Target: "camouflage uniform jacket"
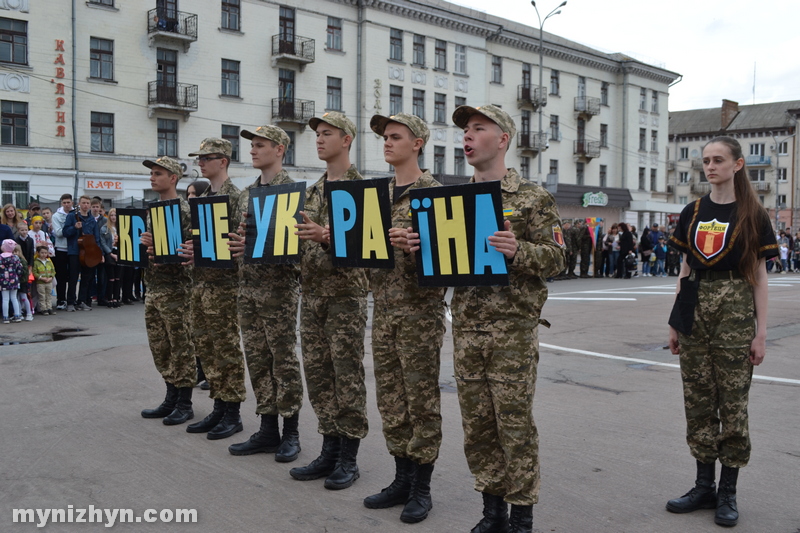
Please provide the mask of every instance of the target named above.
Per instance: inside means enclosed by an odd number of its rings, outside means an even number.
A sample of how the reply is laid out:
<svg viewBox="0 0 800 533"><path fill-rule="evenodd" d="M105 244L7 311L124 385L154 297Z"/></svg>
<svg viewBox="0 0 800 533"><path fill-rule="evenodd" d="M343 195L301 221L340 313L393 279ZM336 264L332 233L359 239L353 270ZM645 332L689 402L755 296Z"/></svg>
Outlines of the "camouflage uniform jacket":
<svg viewBox="0 0 800 533"><path fill-rule="evenodd" d="M344 296L362 296L366 295L368 285L367 276L367 269L357 268L337 268L332 265L331 255L329 247L324 247L320 244L309 240L303 242L303 255L301 263L303 293L321 297ZM305 212L310 220L324 227L329 223L328 219L329 213L324 188L327 172L314 184L306 190ZM363 179L355 167L351 166L340 180L358 180Z"/></svg>
<svg viewBox="0 0 800 533"><path fill-rule="evenodd" d="M178 264L155 264L151 258L148 267L143 274L147 290L154 293L171 292L178 290L187 290L191 287L193 267L189 267ZM191 235L191 216L189 204L185 199L179 196L180 204L179 203L182 237L181 242L185 242ZM152 224L149 208L147 214L147 231L152 234Z"/></svg>
<svg viewBox="0 0 800 533"><path fill-rule="evenodd" d="M238 282L238 277L237 268L229 269L207 268L194 268L194 280L197 282L206 282L218 285L223 285L227 286L234 285ZM206 197L218 195L226 195L230 198L228 200L229 222L229 232L235 232L237 228L236 220L240 217L235 214L238 208L239 198L241 191L232 182L230 178L227 178L217 193L213 193L210 186L200 197Z"/></svg>
<svg viewBox="0 0 800 533"><path fill-rule="evenodd" d="M508 260L509 286L467 287L456 287L452 301L454 326L464 330L482 331L502 328L500 321L510 328L522 326L535 326L548 294L545 278L556 274L565 268L564 249L554 241L554 233L561 225L558 210L553 196L542 187L521 178L515 169L509 169L501 183L504 212L511 211L505 218L511 222L511 229L518 241L518 248L514 260Z"/></svg>
<svg viewBox="0 0 800 533"><path fill-rule="evenodd" d="M395 265L394 269L371 269L371 286L376 308L380 306L385 308L390 313L405 315L409 307L421 312L430 307L440 308L446 288L430 287L418 287L415 256L411 254L406 254L400 249L394 247ZM411 226L410 202L409 190L413 189L442 186L432 176L427 169L400 197L392 206L392 227L402 227L407 228ZM397 178L392 177L389 186L389 194L392 199Z"/></svg>
<svg viewBox="0 0 800 533"><path fill-rule="evenodd" d="M300 268L299 264L244 264L240 259L239 264L239 278L240 290L249 291L259 287L268 287L272 296L278 296L272 292L285 290L292 292L297 291ZM262 185L260 176L256 178L255 182L247 186L241 193L235 215L236 227L243 219L242 214L247 212L249 204L249 190L257 187L279 185L294 183L286 171L282 169L267 185Z"/></svg>

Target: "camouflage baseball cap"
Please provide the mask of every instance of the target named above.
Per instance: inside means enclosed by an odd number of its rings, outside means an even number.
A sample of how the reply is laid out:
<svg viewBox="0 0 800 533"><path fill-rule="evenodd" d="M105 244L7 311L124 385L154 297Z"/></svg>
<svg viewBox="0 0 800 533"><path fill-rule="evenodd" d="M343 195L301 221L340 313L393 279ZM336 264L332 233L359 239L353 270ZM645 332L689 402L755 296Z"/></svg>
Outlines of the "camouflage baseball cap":
<svg viewBox="0 0 800 533"><path fill-rule="evenodd" d="M354 123L342 113L333 111L326 113L320 117L314 117L310 119L308 123L311 128L315 131L322 121L342 130L353 138L356 136L356 127Z"/></svg>
<svg viewBox="0 0 800 533"><path fill-rule="evenodd" d="M280 127L272 125L265 125L259 127L253 132L246 130L241 131L240 135L245 138L251 140L255 137L258 137L270 140L280 145L287 147L290 143L290 139L287 133Z"/></svg>
<svg viewBox="0 0 800 533"><path fill-rule="evenodd" d="M193 153L187 154L191 157L212 154L221 154L229 158L232 156L232 145L228 140L217 138L205 138L202 142L198 151Z"/></svg>
<svg viewBox="0 0 800 533"><path fill-rule="evenodd" d="M380 115L374 115L369 123L371 128L377 135L383 135L386 127L391 122L395 122L407 126L415 137L423 139L424 143L427 144L430 134L428 127L423 120L416 116L403 113L399 113L388 117Z"/></svg>
<svg viewBox="0 0 800 533"><path fill-rule="evenodd" d="M516 133L516 129L515 124L511 116L500 108L490 104L477 107L463 106L458 107L454 112L452 118L454 122L458 127L463 128L467 125L470 117L475 114L480 114L488 118L497 124L503 132L507 133L510 137L514 137Z"/></svg>
<svg viewBox="0 0 800 533"><path fill-rule="evenodd" d="M154 161L150 160L146 160L142 163L145 167L150 168L154 166L159 166L165 169L171 174L175 174L180 178L183 174L183 169L178 161L170 157L162 156Z"/></svg>

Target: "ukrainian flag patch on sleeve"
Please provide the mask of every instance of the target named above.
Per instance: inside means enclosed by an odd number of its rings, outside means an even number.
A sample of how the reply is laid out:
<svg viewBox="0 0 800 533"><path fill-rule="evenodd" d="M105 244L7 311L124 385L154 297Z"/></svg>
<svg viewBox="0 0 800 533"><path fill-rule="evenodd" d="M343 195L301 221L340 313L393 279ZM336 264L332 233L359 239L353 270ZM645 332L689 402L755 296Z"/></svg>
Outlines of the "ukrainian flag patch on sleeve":
<svg viewBox="0 0 800 533"><path fill-rule="evenodd" d="M504 208L503 211L503 216L506 217L512 216L514 212L513 208Z"/></svg>

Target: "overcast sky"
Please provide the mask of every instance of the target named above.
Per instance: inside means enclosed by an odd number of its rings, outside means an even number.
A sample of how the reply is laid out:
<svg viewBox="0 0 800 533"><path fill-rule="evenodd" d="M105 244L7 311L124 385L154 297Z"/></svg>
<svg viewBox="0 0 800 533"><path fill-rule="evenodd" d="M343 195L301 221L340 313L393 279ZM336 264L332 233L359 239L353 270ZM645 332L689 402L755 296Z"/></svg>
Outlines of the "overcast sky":
<svg viewBox="0 0 800 533"><path fill-rule="evenodd" d="M561 13L548 19L543 30L606 52L621 52L651 64L682 74L684 78L670 89L669 105L670 111L719 107L723 98L745 104L800 100L800 30L797 25L800 15L800 4L795 0L763 0L759 2L739 0L672 0L665 2L654 0L569 0ZM538 28L536 13L528 0L448 0L454 2ZM560 4L560 0L538 0L537 5L543 17ZM753 98L754 64L755 68L755 102ZM547 56L543 62L547 69Z"/></svg>

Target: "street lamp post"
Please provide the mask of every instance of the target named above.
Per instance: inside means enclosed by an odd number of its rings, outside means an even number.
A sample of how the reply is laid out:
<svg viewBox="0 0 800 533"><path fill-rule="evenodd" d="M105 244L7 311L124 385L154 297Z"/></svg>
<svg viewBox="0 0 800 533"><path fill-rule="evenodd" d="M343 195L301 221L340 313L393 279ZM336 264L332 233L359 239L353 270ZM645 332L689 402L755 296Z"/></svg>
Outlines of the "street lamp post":
<svg viewBox="0 0 800 533"><path fill-rule="evenodd" d="M562 12L559 10L567 4L566 0L563 2L542 19L538 11L535 0L531 0L531 4L536 12L540 30L539 39L539 89L540 93L539 98L538 120L539 124L538 133L538 137L540 145L538 156L538 183L543 185L542 176L542 152L544 147L540 144L543 136L543 106L541 99L543 88L543 26L547 19Z"/></svg>
<svg viewBox="0 0 800 533"><path fill-rule="evenodd" d="M772 137L775 143L776 166L775 164L776 180L775 194L776 196L775 205L776 209L775 218L776 225L774 230L779 231L779 215L781 208L779 193L780 177L780 170L779 163L780 149L779 142L782 143L796 136L796 132L779 141L773 134Z"/></svg>

